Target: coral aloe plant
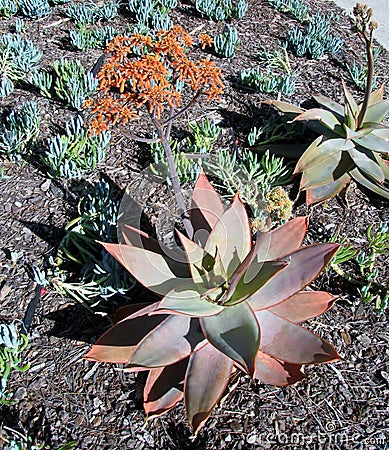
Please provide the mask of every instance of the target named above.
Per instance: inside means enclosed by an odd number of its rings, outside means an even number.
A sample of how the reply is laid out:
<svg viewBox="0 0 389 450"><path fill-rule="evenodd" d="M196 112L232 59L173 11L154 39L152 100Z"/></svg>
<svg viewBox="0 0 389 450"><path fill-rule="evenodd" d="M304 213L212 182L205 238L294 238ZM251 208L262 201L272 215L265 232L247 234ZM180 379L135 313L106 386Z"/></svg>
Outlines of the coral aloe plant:
<svg viewBox="0 0 389 450"><path fill-rule="evenodd" d="M190 216L194 232L193 241L176 231L182 250L164 252L159 243L141 231L129 226L122 227L124 244L103 244L106 249L145 286L163 297L152 304L137 304L120 308L116 314L116 324L100 337L86 356L89 360L123 364L126 371L149 370L144 392L144 407L148 418L162 414L184 399L187 418L194 432L199 431L222 396L233 372L239 369L254 379L274 385L290 385L304 378L302 365L327 362L339 359L338 353L327 341L300 326L299 323L323 313L332 305L334 298L326 292L303 290L311 281L316 278L337 251L339 245L330 243L301 247L307 228L307 218L297 218L272 231L259 233L253 243L247 213L237 193L226 209L204 174L201 174L194 188Z"/></svg>

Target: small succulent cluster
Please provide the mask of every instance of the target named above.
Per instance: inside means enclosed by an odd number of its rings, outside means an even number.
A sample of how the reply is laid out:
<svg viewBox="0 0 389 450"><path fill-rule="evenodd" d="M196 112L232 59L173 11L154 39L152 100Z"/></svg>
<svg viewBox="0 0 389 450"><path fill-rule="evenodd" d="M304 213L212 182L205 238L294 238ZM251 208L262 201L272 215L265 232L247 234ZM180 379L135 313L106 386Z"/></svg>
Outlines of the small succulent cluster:
<svg viewBox="0 0 389 450"><path fill-rule="evenodd" d="M18 9L18 6L15 0L0 0L0 17L8 18L17 13Z"/></svg>
<svg viewBox="0 0 389 450"><path fill-rule="evenodd" d="M288 41L297 56L301 57L307 55L315 59L322 57L326 53L334 54L341 50L343 43L341 39L332 34L331 29L331 24L334 19L334 15L325 15L318 13L313 16L308 24L303 31L300 27L296 26L288 31Z"/></svg>
<svg viewBox="0 0 389 450"><path fill-rule="evenodd" d="M366 303L374 303L377 311L381 313L387 308L389 299L389 289L387 284L381 283L380 276L380 272L377 267L378 256L384 261L388 259L389 255L389 224L380 222L377 227L370 225L366 231L366 241L357 246L343 242L338 252L331 262L331 267L340 275L353 284L357 286L362 300ZM352 260L357 265L359 274L355 274L355 269L352 274L340 267L340 266ZM338 239L337 232L331 240Z"/></svg>
<svg viewBox="0 0 389 450"><path fill-rule="evenodd" d="M41 160L48 169L50 177L62 177L68 179L80 178L85 171L89 171L95 169L97 164L104 160L105 155L105 151L109 144L111 136L109 132L103 132L98 135L90 135L84 125L84 121L80 115L72 119L68 125L67 123L65 133L55 135L48 140L48 149L42 157Z"/></svg>
<svg viewBox="0 0 389 450"><path fill-rule="evenodd" d="M51 8L49 4L48 0L17 0L18 6L21 11L25 16L30 18L37 19L47 16L51 13Z"/></svg>
<svg viewBox="0 0 389 450"><path fill-rule="evenodd" d="M16 13L21 12L25 16L29 18L36 19L43 18L51 13L51 8L49 2L46 0L0 0L0 17L8 18Z"/></svg>
<svg viewBox="0 0 389 450"><path fill-rule="evenodd" d="M96 4L91 1L84 2L77 4L73 3L73 2L69 4L66 10L66 14L76 22L79 27L85 26L87 24L93 24L99 21L110 21L114 19L118 14L119 4L116 0L110 0L100 4Z"/></svg>
<svg viewBox="0 0 389 450"><path fill-rule="evenodd" d="M223 29L222 34L216 35L213 41L214 49L216 54L223 57L232 58L235 54L236 48L240 45L240 41L237 30L234 26L226 24Z"/></svg>
<svg viewBox="0 0 389 450"><path fill-rule="evenodd" d="M294 94L296 83L296 76L293 72L290 63L287 51L287 45L282 45L280 51L276 49L269 51L264 48L259 55L260 66L247 70L240 71L240 81L243 86L246 86L258 92L273 93L281 93L287 96Z"/></svg>
<svg viewBox="0 0 389 450"><path fill-rule="evenodd" d="M50 69L42 69L33 74L29 80L31 84L38 88L41 94L49 98L54 95L68 105L77 110L81 110L87 98L97 90L98 82L92 72L86 71L79 60L69 60L64 58L58 61L55 61Z"/></svg>
<svg viewBox="0 0 389 450"><path fill-rule="evenodd" d="M232 18L240 19L244 17L247 11L248 7L248 2L245 0L196 0L196 10L203 14L210 19L214 21L225 21Z"/></svg>
<svg viewBox="0 0 389 450"><path fill-rule="evenodd" d="M332 305L334 298L326 292L303 291L305 287L319 274L337 251L338 244L321 244L301 247L307 226L306 218L297 218L270 232L259 233L254 244L246 210L237 194L226 210L217 194L202 173L195 186L192 199L191 218L194 232L192 240L176 230L182 248L166 248L143 232L130 226L121 228L124 244L102 244L142 284L162 296L161 300L149 305L137 304L121 308L116 313L116 324L100 337L86 356L89 360L123 364L125 371L149 370L144 392L144 407L148 417L158 416L174 407L180 400L184 399L187 418L195 434L202 427L225 391L232 373L239 369L256 380L275 385L290 385L304 378L301 365L339 360L337 352L328 342L301 327L299 323L323 313Z"/></svg>
<svg viewBox="0 0 389 450"><path fill-rule="evenodd" d="M94 48L103 48L118 34L116 30L111 25L107 25L103 27L97 26L93 28L88 28L85 26L80 27L74 30L70 30L70 41L73 47L79 50L85 51Z"/></svg>
<svg viewBox="0 0 389 450"><path fill-rule="evenodd" d="M251 209L253 216L253 228L263 231L269 227L269 215L274 226L280 224L290 217L292 203L283 189L278 186L287 179L289 171L285 168L282 158L278 158L266 152L261 158L257 155L250 151L242 151L239 156L221 148L213 159L206 159L204 163L205 168L216 177L220 188L226 191L231 198L238 191L243 202Z"/></svg>
<svg viewBox="0 0 389 450"><path fill-rule="evenodd" d="M53 266L52 273L49 278L50 282L60 293L71 296L88 308L94 308L98 305L102 309L108 305L107 300L113 297L126 298L134 283L130 274L96 241L111 242L117 238L117 226L121 196L108 182L102 179L89 188L79 204L79 217L69 222L65 228L66 234L59 246L57 259ZM81 281L75 282L71 274L75 266L81 275Z"/></svg>
<svg viewBox="0 0 389 450"><path fill-rule="evenodd" d="M0 39L0 99L9 95L14 91L14 84L19 81L27 78L37 70L43 55L41 51L29 40L24 38L19 34L4 34Z"/></svg>
<svg viewBox="0 0 389 450"><path fill-rule="evenodd" d="M31 151L39 135L40 129L40 120L41 122L40 109L36 102L24 102L18 110L13 110L5 117L4 122L1 126L0 131L0 152L6 154L11 161L19 161L23 158L25 158L31 154Z"/></svg>
<svg viewBox="0 0 389 450"><path fill-rule="evenodd" d="M310 17L309 12L309 6L302 0L268 0L269 3L278 10L282 12L286 13L295 18L301 22L309 21Z"/></svg>
<svg viewBox="0 0 389 450"><path fill-rule="evenodd" d="M279 92L287 96L289 96L293 94L295 90L296 82L295 76L286 74L277 74L269 70L264 71L260 67L256 67L246 70L240 71L240 83L244 86L246 86L258 92L271 93L277 93Z"/></svg>
<svg viewBox="0 0 389 450"><path fill-rule="evenodd" d="M167 31L171 29L173 25L172 21L169 15L169 11L177 7L177 0L128 0L128 9L134 14L137 21L137 27L146 31L150 28L157 31L162 30Z"/></svg>
<svg viewBox="0 0 389 450"><path fill-rule="evenodd" d="M29 369L29 364L23 364L23 360L22 353L28 345L28 339L26 334L22 332L17 322L15 322L8 324L4 323L0 323L0 403L7 403L7 381L12 371L16 371L23 372Z"/></svg>

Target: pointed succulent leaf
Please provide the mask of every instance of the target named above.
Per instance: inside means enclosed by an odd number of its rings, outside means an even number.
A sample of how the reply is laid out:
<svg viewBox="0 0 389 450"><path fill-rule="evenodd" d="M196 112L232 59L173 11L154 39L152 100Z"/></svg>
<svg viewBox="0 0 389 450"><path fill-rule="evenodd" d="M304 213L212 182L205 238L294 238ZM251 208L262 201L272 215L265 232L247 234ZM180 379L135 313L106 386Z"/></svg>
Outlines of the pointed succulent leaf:
<svg viewBox="0 0 389 450"><path fill-rule="evenodd" d="M261 329L261 339L260 350L272 356L277 359L294 364L310 364L334 361L340 359L340 357L334 348L325 340L296 324L278 316L267 310L263 310L256 313L257 318Z"/></svg>
<svg viewBox="0 0 389 450"><path fill-rule="evenodd" d="M313 97L316 101L318 103L325 108L331 112L337 117L339 121L343 121L344 117L344 110L343 106L336 102L325 96L320 95L313 96Z"/></svg>
<svg viewBox="0 0 389 450"><path fill-rule="evenodd" d="M191 354L194 348L205 339L197 319L192 319L190 316L176 315L169 316L160 324L141 340L128 363L131 366L139 366L153 368L172 364L183 359Z"/></svg>
<svg viewBox="0 0 389 450"><path fill-rule="evenodd" d="M214 315L223 310L222 306L208 301L202 297L207 291L205 287L201 284L200 285L192 282L188 282L172 290L160 301L158 311L156 312L166 311L173 313L182 314L197 317Z"/></svg>
<svg viewBox="0 0 389 450"><path fill-rule="evenodd" d="M383 183L385 179L385 176L379 164L373 159L363 152L355 149L351 149L353 150L349 150L349 154L353 160L355 164L360 170L380 183Z"/></svg>
<svg viewBox="0 0 389 450"><path fill-rule="evenodd" d="M184 380L189 358L184 359L175 364L150 370L144 389L144 408L148 419L158 416L172 409L179 401L183 399Z"/></svg>
<svg viewBox="0 0 389 450"><path fill-rule="evenodd" d="M310 205L322 202L336 195L342 191L347 185L350 182L351 178L348 174L345 174L338 179L319 187L312 188L306 189L306 201L307 205Z"/></svg>
<svg viewBox="0 0 389 450"><path fill-rule="evenodd" d="M219 252L222 264L229 277L236 270L247 255L251 248L251 231L248 216L245 208L238 195L235 195L231 204L224 212L220 219L212 230L205 245L205 251L214 256Z"/></svg>
<svg viewBox="0 0 389 450"><path fill-rule="evenodd" d="M249 303L255 311L273 306L277 304L303 289L315 279L329 262L339 248L338 244L327 243L323 244L318 244L304 247L282 259L288 262L288 266L286 267L271 279L258 291L249 299Z"/></svg>
<svg viewBox="0 0 389 450"><path fill-rule="evenodd" d="M383 121L388 114L389 112L389 100L385 100L378 102L371 105L367 108L366 114L364 119L364 123L379 123Z"/></svg>
<svg viewBox="0 0 389 450"><path fill-rule="evenodd" d="M114 323L117 323L124 319L129 317L133 318L146 315L155 310L158 306L159 302L153 303L140 303L136 304L128 305L118 308L115 312L114 319Z"/></svg>
<svg viewBox="0 0 389 450"><path fill-rule="evenodd" d="M379 165L384 174L385 178L385 179L389 180L389 161L382 158L380 154L373 152L372 151L372 156Z"/></svg>
<svg viewBox="0 0 389 450"><path fill-rule="evenodd" d="M191 216L191 221L194 228L194 241L204 247L209 234L216 224L224 212L224 207L219 196L208 180L204 173L201 173L198 178L192 195Z"/></svg>
<svg viewBox="0 0 389 450"><path fill-rule="evenodd" d="M295 118L294 121L303 121L301 120L310 121L318 121L324 125L329 129L337 133L341 132L342 127L341 124L335 116L334 114L329 111L317 108L313 108L304 112Z"/></svg>
<svg viewBox="0 0 389 450"><path fill-rule="evenodd" d="M279 361L267 354L259 350L256 357L256 364L254 378L264 383L279 386L285 386L293 384L305 378L304 374L301 370L301 364L292 364Z"/></svg>
<svg viewBox="0 0 389 450"><path fill-rule="evenodd" d="M385 84L381 84L381 86L376 90L371 93L369 97L369 103L367 104L371 105L375 103L379 102L383 100Z"/></svg>
<svg viewBox="0 0 389 450"><path fill-rule="evenodd" d="M357 118L359 110L359 108L358 104L344 81L342 81L343 86L344 102L345 106L348 106L351 113L354 118Z"/></svg>
<svg viewBox="0 0 389 450"><path fill-rule="evenodd" d="M167 317L164 315L156 315L145 318L150 309L147 306L144 310L144 314L134 318L128 317L119 322L113 326L100 337L92 347L85 357L90 360L96 361L126 364L130 359L140 341L151 331L163 321Z"/></svg>
<svg viewBox="0 0 389 450"><path fill-rule="evenodd" d="M200 318L200 322L203 332L210 343L220 351L232 359L252 377L255 369L255 356L258 350L260 338L260 331L253 311L246 301L235 305L224 308L222 312L213 316Z"/></svg>
<svg viewBox="0 0 389 450"><path fill-rule="evenodd" d="M124 241L127 245L136 246L134 247L142 248L157 253L161 253L161 248L157 240L153 239L147 233L128 225L124 225L121 230Z"/></svg>
<svg viewBox="0 0 389 450"><path fill-rule="evenodd" d="M389 141L389 126L381 125L379 127L375 126L374 128L373 134L378 137L387 141ZM368 124L371 126L372 128L372 124Z"/></svg>
<svg viewBox="0 0 389 450"><path fill-rule="evenodd" d="M252 263L245 273L240 279L235 289L233 291L231 287L224 303L225 306L229 306L234 305L243 301L250 297L269 281L273 277L280 271L286 267L287 263L283 261L266 261L268 262Z"/></svg>
<svg viewBox="0 0 389 450"><path fill-rule="evenodd" d="M319 186L324 185L332 181L336 178L335 174L341 160L342 156L341 152L337 151L330 156L318 163L304 170L301 180L300 185L300 189L303 190L311 187L315 187Z"/></svg>
<svg viewBox="0 0 389 450"><path fill-rule="evenodd" d="M305 110L292 104L287 103L285 102L274 100L267 100L262 103L267 104L273 106L279 110L280 112L284 113L290 117L290 116L294 117L299 114L300 114Z"/></svg>
<svg viewBox="0 0 389 450"><path fill-rule="evenodd" d="M332 305L335 299L333 296L326 292L320 291L303 291L295 294L284 301L269 309L269 311L292 322L302 322L322 314L328 310Z"/></svg>
<svg viewBox="0 0 389 450"><path fill-rule="evenodd" d="M152 238L146 233L129 225L124 225L121 230L124 241L126 245L142 248L149 251L163 255L168 263L172 264L172 260L178 263L185 263L186 260L180 249L170 248L166 246L161 247L160 243L156 239ZM181 271L186 269L180 268ZM170 268L174 269L174 265Z"/></svg>
<svg viewBox="0 0 389 450"><path fill-rule="evenodd" d="M353 142L341 138L335 139L329 139L321 142L322 135L312 143L298 162L295 169L295 173L299 173L317 164L327 160L337 153L353 148L354 146Z"/></svg>
<svg viewBox="0 0 389 450"><path fill-rule="evenodd" d="M201 269L203 266L203 261L205 257L211 258L211 256L205 252L206 251L195 242L189 239L184 235L177 230L176 230L184 250L189 266L191 272L192 278L196 283L202 283L204 280L201 274Z"/></svg>
<svg viewBox="0 0 389 450"><path fill-rule="evenodd" d="M183 283L183 278L188 278L190 275L186 264L180 263L172 260L157 253L140 248L134 247L127 245L107 243L103 243L104 248L119 262L142 284L151 290L160 294L164 294L173 288Z"/></svg>
<svg viewBox="0 0 389 450"><path fill-rule="evenodd" d="M358 169L355 169L350 172L350 174L355 181L360 184L379 195L383 196L385 198L389 199L389 189L383 185L378 185L374 183L364 176Z"/></svg>
<svg viewBox="0 0 389 450"><path fill-rule="evenodd" d="M345 124L344 123L344 127L346 134L346 139L347 141L351 141L358 138L363 137L364 134L363 134L362 130L356 131L350 128Z"/></svg>
<svg viewBox="0 0 389 450"><path fill-rule="evenodd" d="M383 139L373 132L370 132L362 137L355 139L355 143L363 147L375 152L384 153L389 153L389 143L387 140Z"/></svg>
<svg viewBox="0 0 389 450"><path fill-rule="evenodd" d="M228 384L233 366L232 360L216 349L212 345L208 344L191 355L186 374L184 389L184 398L187 417L194 433L197 433L204 424L210 415L223 394Z"/></svg>
<svg viewBox="0 0 389 450"><path fill-rule="evenodd" d="M307 217L298 217L291 220L269 232L259 234L257 241L260 241L259 248L256 254L255 262L266 261L271 261L282 257L298 250L301 246L308 228L308 221Z"/></svg>

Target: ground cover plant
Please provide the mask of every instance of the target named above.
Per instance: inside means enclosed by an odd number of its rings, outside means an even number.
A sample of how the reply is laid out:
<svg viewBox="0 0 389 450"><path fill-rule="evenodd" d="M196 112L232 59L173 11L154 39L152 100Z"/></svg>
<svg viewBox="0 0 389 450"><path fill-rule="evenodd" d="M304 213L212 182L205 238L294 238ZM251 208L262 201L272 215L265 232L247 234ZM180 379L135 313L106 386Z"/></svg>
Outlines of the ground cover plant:
<svg viewBox="0 0 389 450"><path fill-rule="evenodd" d="M387 150L372 148L371 141L387 143L387 53L373 39L370 8L358 4L352 31L349 19L330 1L170 1L89 2L0 2L0 97L0 180L2 256L0 260L1 324L19 323L22 334L4 366L7 394L0 411L0 441L3 448L148 448L323 448L384 448L387 438L387 388L389 368L387 358L388 209L386 195ZM347 179L344 191L322 194L324 183L356 173L342 160L351 158L368 184ZM334 169L326 148L339 140L347 141L346 149L333 148L333 160L341 156L342 166ZM341 125L329 131L311 110L326 119L332 114ZM287 109L285 116L268 103ZM317 173L331 175L318 181ZM300 150L309 154L298 161ZM296 201L299 190L308 192Z"/></svg>

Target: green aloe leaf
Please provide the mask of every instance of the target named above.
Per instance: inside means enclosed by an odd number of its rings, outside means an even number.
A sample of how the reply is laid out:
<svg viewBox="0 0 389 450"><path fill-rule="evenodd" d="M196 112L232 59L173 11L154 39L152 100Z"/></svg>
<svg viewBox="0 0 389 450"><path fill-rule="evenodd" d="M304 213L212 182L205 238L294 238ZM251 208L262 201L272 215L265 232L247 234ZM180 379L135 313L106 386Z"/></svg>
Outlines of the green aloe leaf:
<svg viewBox="0 0 389 450"><path fill-rule="evenodd" d="M380 183L383 183L385 179L385 176L379 164L363 152L356 149L354 149L347 151L355 163L358 168L363 172Z"/></svg>
<svg viewBox="0 0 389 450"><path fill-rule="evenodd" d="M299 114L300 114L305 110L296 106L285 102L274 100L267 100L262 103L267 104L273 106L279 110L280 112L284 113L290 117L294 117Z"/></svg>
<svg viewBox="0 0 389 450"><path fill-rule="evenodd" d="M344 107L345 111L344 115L346 124L349 127L353 130L355 130L357 125L359 111L360 109L358 105L350 91L347 87L343 80L342 80L344 95Z"/></svg>
<svg viewBox="0 0 389 450"><path fill-rule="evenodd" d="M250 297L270 280L274 276L281 270L287 266L287 263L283 261L270 261L266 262L253 263L249 267L242 277L241 277L234 290L231 289L224 303L225 306L233 305L241 302Z"/></svg>
<svg viewBox="0 0 389 450"><path fill-rule="evenodd" d="M191 355L186 374L184 390L184 394L185 406L188 420L194 432L196 434L204 424L210 415L223 394L228 384L233 366L232 360L212 346L208 344Z"/></svg>
<svg viewBox="0 0 389 450"><path fill-rule="evenodd" d="M350 182L351 178L348 174L345 174L338 179L331 182L321 186L313 188L306 189L306 204L310 205L322 202L336 195L342 191L347 185Z"/></svg>
<svg viewBox="0 0 389 450"><path fill-rule="evenodd" d="M179 401L183 399L184 380L189 358L183 360L169 366L153 369L150 370L144 389L144 408L148 419L158 416L173 408Z"/></svg>
<svg viewBox="0 0 389 450"><path fill-rule="evenodd" d="M365 187L379 195L383 196L385 198L389 199L389 189L384 186L380 186L374 183L364 176L358 169L355 169L350 172L350 174L355 181Z"/></svg>
<svg viewBox="0 0 389 450"><path fill-rule="evenodd" d="M369 97L369 103L367 104L371 105L375 103L379 102L383 100L384 92L384 88L385 88L384 84L380 84L382 85L376 90L371 93Z"/></svg>
<svg viewBox="0 0 389 450"><path fill-rule="evenodd" d="M315 165L323 162L329 159L329 164L331 161L331 157L336 154L345 150L348 150L354 147L353 142L341 138L333 139L329 139L322 142L323 136L320 136L310 145L304 154L300 159L297 164L295 169L295 173L299 173L304 171Z"/></svg>
<svg viewBox="0 0 389 450"><path fill-rule="evenodd" d="M245 208L238 195L235 195L231 204L224 212L220 219L216 224L208 238L204 250L213 256L218 252L220 254L221 262L229 278L243 261L251 249L251 231L248 216Z"/></svg>
<svg viewBox="0 0 389 450"><path fill-rule="evenodd" d="M382 153L389 153L389 142L386 140L380 137L373 131L360 138L355 139L354 142L359 145L372 151Z"/></svg>
<svg viewBox="0 0 389 450"><path fill-rule="evenodd" d="M338 151L330 155L325 159L315 165L310 167L303 172L300 184L300 189L303 190L311 187L315 187L319 186L324 185L336 179L336 175L335 174L341 161L342 153Z"/></svg>
<svg viewBox="0 0 389 450"><path fill-rule="evenodd" d="M335 361L341 358L333 347L325 340L305 329L299 325L284 319L269 311L265 310L255 313L261 328L261 339L260 350L278 359L294 364L311 364Z"/></svg>
<svg viewBox="0 0 389 450"><path fill-rule="evenodd" d="M269 232L259 234L256 241L259 241L259 250L257 251L255 260L256 262L265 261L269 261L277 259L294 252L300 248L304 239L308 225L308 221L307 217L298 217L288 221L284 224Z"/></svg>
<svg viewBox="0 0 389 450"><path fill-rule="evenodd" d="M288 266L286 267L272 278L258 291L249 299L249 303L255 311L274 306L289 297L303 289L315 279L329 262L339 248L339 244L331 244L325 243L304 247L282 259L288 262Z"/></svg>
<svg viewBox="0 0 389 450"><path fill-rule="evenodd" d="M389 112L389 100L384 100L373 104L368 107L364 120L365 123L379 123L383 121L388 114Z"/></svg>
<svg viewBox="0 0 389 450"><path fill-rule="evenodd" d="M254 376L255 379L267 384L279 386L285 386L293 384L305 378L304 374L301 370L301 364L292 364L279 361L267 354L259 350L256 357L256 366Z"/></svg>
<svg viewBox="0 0 389 450"><path fill-rule="evenodd" d="M187 315L196 317L209 316L217 314L223 310L223 306L211 302L202 297L207 291L205 287L201 283L200 285L193 282L188 282L170 291L160 302L157 312L167 311L167 312Z"/></svg>
<svg viewBox="0 0 389 450"><path fill-rule="evenodd" d="M320 95L313 96L313 97L316 101L318 103L325 108L331 112L336 116L339 121L343 121L344 119L344 107L338 103L325 96Z"/></svg>
<svg viewBox="0 0 389 450"><path fill-rule="evenodd" d="M342 132L342 128L341 124L338 120L334 114L329 111L317 108L316 108L305 111L294 119L294 121L303 121L301 120L309 121L318 121L329 129L337 133L338 134Z"/></svg>
<svg viewBox="0 0 389 450"><path fill-rule="evenodd" d="M204 279L201 268L203 267L203 261L205 257L211 258L211 256L205 252L206 251L202 248L195 242L189 239L184 235L177 230L176 231L177 235L178 235L184 250L187 261L191 272L192 278L196 283L203 283Z"/></svg>
<svg viewBox="0 0 389 450"><path fill-rule="evenodd" d="M292 322L302 322L314 317L318 316L324 313L331 307L335 300L333 296L326 292L322 291L303 291L295 294L284 301L269 309L269 311Z"/></svg>
<svg viewBox="0 0 389 450"><path fill-rule="evenodd" d="M208 180L204 173L201 173L198 178L192 196L192 201L190 213L191 221L194 228L194 241L202 246L204 246L208 238L209 234L221 217L224 211L224 207L219 196Z"/></svg>
<svg viewBox="0 0 389 450"><path fill-rule="evenodd" d="M193 319L189 316L177 315L171 315L141 340L128 363L129 366L155 368L175 363L190 355L196 346L205 339L197 319ZM156 351L157 347L163 349L163 351Z"/></svg>
<svg viewBox="0 0 389 450"><path fill-rule="evenodd" d="M209 342L220 351L232 359L250 375L253 375L255 368L255 356L258 350L260 339L260 332L255 315L248 303L244 302L233 306L226 307L218 314L213 316L200 318L200 323L204 333Z"/></svg>

